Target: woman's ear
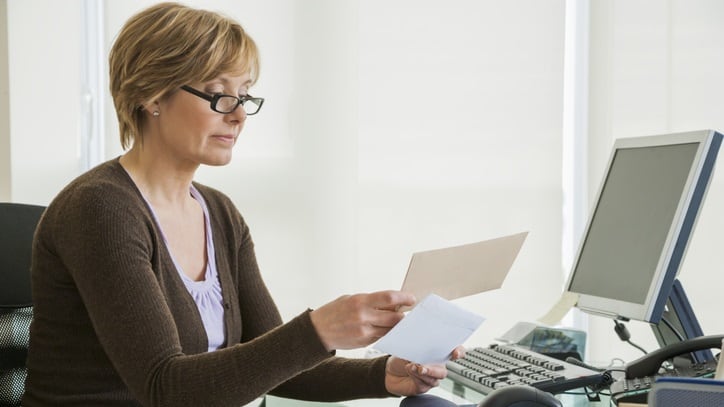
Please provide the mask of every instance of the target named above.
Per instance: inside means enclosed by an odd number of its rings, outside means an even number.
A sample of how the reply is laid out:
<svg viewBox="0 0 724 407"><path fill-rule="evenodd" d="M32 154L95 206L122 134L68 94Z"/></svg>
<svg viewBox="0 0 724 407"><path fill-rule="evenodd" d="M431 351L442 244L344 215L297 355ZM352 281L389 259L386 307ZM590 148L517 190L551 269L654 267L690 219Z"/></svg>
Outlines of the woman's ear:
<svg viewBox="0 0 724 407"><path fill-rule="evenodd" d="M160 104L156 101L151 101L141 105L142 110L146 111L149 114L155 117L159 116L160 114Z"/></svg>

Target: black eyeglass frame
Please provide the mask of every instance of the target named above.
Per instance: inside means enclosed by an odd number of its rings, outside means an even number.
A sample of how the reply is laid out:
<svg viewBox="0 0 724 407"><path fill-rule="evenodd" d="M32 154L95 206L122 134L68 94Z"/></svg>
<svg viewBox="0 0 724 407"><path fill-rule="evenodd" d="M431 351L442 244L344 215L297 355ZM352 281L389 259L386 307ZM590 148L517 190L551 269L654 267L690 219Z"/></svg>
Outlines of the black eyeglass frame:
<svg viewBox="0 0 724 407"><path fill-rule="evenodd" d="M239 97L233 95L221 94L210 95L186 85L184 85L179 88L181 89L210 102L210 108L217 113L226 114L233 113L240 105L243 106L248 101L250 101L258 106L257 110L252 113L245 113L250 116L257 114L261 108L264 102L264 98L247 95ZM234 108L229 111L222 111L217 109L217 102L223 97L229 97L234 98L238 101Z"/></svg>

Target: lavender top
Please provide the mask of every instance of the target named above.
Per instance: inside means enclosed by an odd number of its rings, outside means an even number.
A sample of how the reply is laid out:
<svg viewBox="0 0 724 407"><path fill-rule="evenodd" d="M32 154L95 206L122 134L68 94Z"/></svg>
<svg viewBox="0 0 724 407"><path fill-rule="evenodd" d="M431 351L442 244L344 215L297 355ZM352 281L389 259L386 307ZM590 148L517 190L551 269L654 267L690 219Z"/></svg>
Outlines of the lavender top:
<svg viewBox="0 0 724 407"><path fill-rule="evenodd" d="M225 344L224 308L220 281L218 276L209 211L205 201L197 189L191 184L190 192L192 197L198 201L203 210L205 222L207 262L204 280L194 281L185 274L170 249L168 242L152 205L146 200L157 224L176 269L196 304L208 338L208 351L217 350Z"/></svg>

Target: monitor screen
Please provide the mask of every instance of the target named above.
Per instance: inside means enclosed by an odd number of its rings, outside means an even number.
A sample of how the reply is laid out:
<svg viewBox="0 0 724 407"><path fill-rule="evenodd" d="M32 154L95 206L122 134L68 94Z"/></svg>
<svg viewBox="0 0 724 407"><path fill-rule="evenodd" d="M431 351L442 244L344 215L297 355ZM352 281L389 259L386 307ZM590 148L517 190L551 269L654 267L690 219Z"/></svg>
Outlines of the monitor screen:
<svg viewBox="0 0 724 407"><path fill-rule="evenodd" d="M634 319L655 323L659 321L681 262L707 187L721 140L721 134L708 130L695 132L623 139L616 141L594 206L567 284L567 290L579 296L577 307L585 311L615 318Z"/></svg>

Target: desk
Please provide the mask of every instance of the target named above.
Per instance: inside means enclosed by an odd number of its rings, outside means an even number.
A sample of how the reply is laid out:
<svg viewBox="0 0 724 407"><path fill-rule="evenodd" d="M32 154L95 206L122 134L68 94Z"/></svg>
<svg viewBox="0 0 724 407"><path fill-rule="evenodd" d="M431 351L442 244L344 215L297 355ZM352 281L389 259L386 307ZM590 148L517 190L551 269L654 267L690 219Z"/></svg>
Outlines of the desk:
<svg viewBox="0 0 724 407"><path fill-rule="evenodd" d="M267 396L266 407L398 407L402 399L393 397L380 399L365 399L348 401L337 403L306 402L302 401L286 399L272 396ZM471 404L474 403L451 393L441 386L431 390L429 393L460 404Z"/></svg>
<svg viewBox="0 0 724 407"><path fill-rule="evenodd" d="M357 400L335 403L307 402L280 398L272 396L267 397L266 407L382 407L398 407L402 398L371 399ZM455 383L448 379L444 379L439 387L428 392L459 404L475 404L484 399L484 395L475 391ZM562 394L559 397L565 407L607 407L611 406L610 402L608 397L602 396L600 401L589 401L584 395L578 395Z"/></svg>

